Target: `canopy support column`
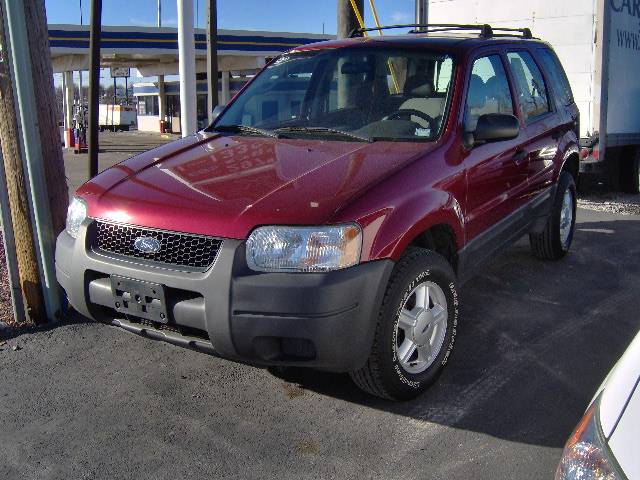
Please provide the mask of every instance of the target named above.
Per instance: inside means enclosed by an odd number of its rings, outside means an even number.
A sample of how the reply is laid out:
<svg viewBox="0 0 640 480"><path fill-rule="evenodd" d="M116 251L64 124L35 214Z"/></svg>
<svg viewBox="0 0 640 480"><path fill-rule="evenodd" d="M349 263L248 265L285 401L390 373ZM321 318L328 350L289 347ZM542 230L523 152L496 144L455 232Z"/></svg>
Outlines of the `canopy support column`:
<svg viewBox="0 0 640 480"><path fill-rule="evenodd" d="M193 4L193 0L177 0L178 16L178 35L179 57L180 91L181 117L181 133L183 137L195 134L197 130L196 85L195 62L195 44L193 20L194 16Z"/></svg>

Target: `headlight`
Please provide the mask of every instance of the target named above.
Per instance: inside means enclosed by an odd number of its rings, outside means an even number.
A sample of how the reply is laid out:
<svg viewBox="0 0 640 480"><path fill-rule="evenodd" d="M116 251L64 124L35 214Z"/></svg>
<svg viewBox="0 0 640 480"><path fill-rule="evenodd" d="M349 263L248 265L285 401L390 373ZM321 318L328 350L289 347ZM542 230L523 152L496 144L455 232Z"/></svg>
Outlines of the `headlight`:
<svg viewBox="0 0 640 480"><path fill-rule="evenodd" d="M76 197L74 197L68 208L66 224L66 230L69 235L74 238L77 238L78 232L81 225L87 216L87 207L84 201Z"/></svg>
<svg viewBox="0 0 640 480"><path fill-rule="evenodd" d="M610 458L608 448L599 428L596 412L598 401L595 401L586 413L564 448L564 452L556 473L556 480L615 480L623 477L616 474L614 463Z"/></svg>
<svg viewBox="0 0 640 480"><path fill-rule="evenodd" d="M321 227L290 227L278 226L260 227L253 231L247 241L246 259L250 268L257 271L272 272L286 272L290 271L305 272L314 272L334 270L350 267L358 263L360 259L362 236L360 227L353 224L339 226Z"/></svg>

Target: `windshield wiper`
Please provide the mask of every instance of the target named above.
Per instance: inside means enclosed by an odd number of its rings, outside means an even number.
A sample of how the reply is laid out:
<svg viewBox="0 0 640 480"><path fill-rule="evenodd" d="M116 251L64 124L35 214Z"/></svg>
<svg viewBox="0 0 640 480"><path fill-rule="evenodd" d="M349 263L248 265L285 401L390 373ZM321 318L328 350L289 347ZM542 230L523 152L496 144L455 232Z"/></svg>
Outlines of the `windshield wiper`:
<svg viewBox="0 0 640 480"><path fill-rule="evenodd" d="M213 131L225 132L242 133L257 134L257 135L275 138L278 138L278 134L272 131L259 128L251 126L243 125L218 125L213 128Z"/></svg>
<svg viewBox="0 0 640 480"><path fill-rule="evenodd" d="M337 135L363 142L373 143L374 139L349 132L327 127L312 127L296 126L294 127L282 127L275 130L276 134L297 133L326 134Z"/></svg>

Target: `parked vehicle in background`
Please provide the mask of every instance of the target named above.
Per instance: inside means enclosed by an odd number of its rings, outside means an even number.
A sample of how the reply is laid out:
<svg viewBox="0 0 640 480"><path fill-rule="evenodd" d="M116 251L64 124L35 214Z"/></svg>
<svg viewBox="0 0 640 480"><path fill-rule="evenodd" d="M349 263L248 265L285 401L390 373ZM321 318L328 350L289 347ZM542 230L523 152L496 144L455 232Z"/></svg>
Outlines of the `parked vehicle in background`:
<svg viewBox="0 0 640 480"><path fill-rule="evenodd" d="M638 334L622 357L610 372L579 424L566 444L556 475L556 480L613 480L622 479L635 480L640 479L640 455L640 334Z"/></svg>
<svg viewBox="0 0 640 480"><path fill-rule="evenodd" d="M511 0L482 0L471 2L464 0L430 1L429 16L434 23L457 22L494 22L503 26L515 25L529 27L553 46L566 70L572 91L561 92L563 101L570 102L574 99L582 115L574 120L579 127L583 150L580 167L584 182L604 181L613 188L632 193L639 193L640 155L640 110L637 105L640 94L640 34L638 27L640 12L638 2L623 0L538 0L534 2L515 2Z"/></svg>
<svg viewBox="0 0 640 480"><path fill-rule="evenodd" d="M112 131L128 131L131 129L135 129L137 124L137 114L136 107L131 106L108 104L99 104L99 128L101 131L105 130Z"/></svg>
<svg viewBox="0 0 640 480"><path fill-rule="evenodd" d="M433 383L450 357L460 327L458 286L506 246L528 233L533 253L543 259L560 260L570 248L574 231L579 157L576 104L567 102L564 74L550 45L533 38L530 30L509 30L480 26L434 26L431 33L351 39L318 43L293 49L274 60L200 133L137 156L98 175L79 189L69 209L67 228L57 239L56 272L72 306L86 316L112 322L129 330L245 362L270 366L304 366L350 374L357 385L374 395L397 400L415 397Z"/></svg>

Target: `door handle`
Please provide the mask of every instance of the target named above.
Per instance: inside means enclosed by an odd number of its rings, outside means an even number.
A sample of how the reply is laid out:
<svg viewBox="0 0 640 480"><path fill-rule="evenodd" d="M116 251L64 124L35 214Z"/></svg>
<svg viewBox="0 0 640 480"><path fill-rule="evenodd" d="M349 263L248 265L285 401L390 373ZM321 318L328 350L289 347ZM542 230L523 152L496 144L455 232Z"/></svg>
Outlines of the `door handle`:
<svg viewBox="0 0 640 480"><path fill-rule="evenodd" d="M517 164L519 164L526 159L529 154L526 150L518 150L511 159Z"/></svg>

